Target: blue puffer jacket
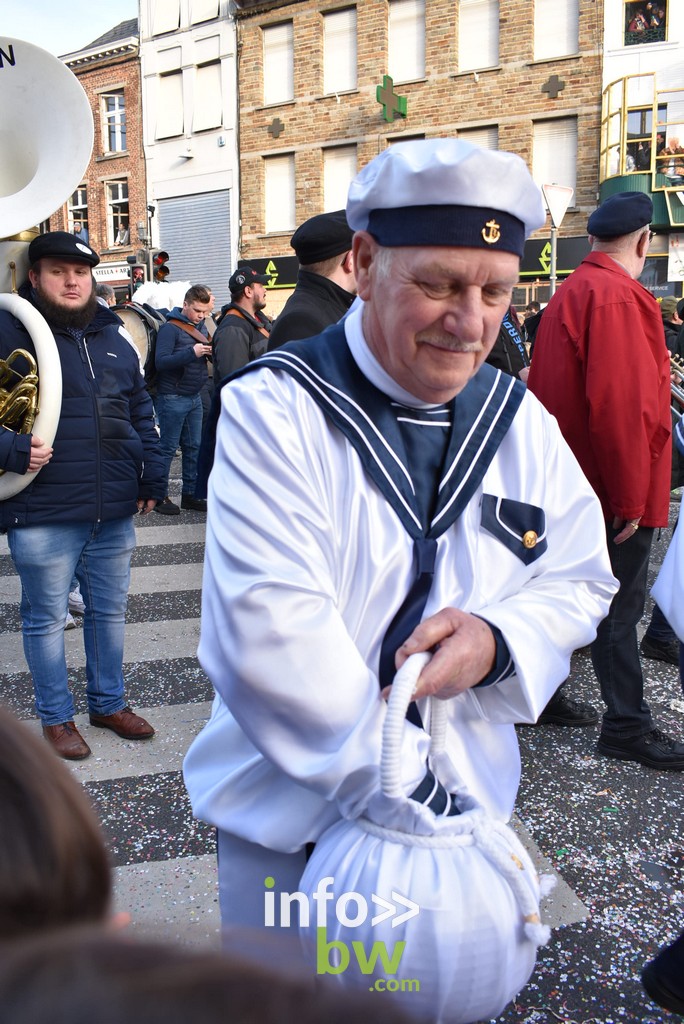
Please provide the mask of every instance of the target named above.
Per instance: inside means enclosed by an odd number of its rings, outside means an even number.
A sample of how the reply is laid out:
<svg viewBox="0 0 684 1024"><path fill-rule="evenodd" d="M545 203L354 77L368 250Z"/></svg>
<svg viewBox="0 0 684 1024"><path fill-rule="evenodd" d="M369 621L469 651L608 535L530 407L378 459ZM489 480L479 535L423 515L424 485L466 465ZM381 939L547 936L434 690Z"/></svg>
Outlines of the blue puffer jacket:
<svg viewBox="0 0 684 1024"><path fill-rule="evenodd" d="M155 361L157 371L156 394L169 394L189 396L199 394L207 380L207 366L205 357L198 358L193 350L196 340L181 328L167 321L159 330L156 338ZM169 317L183 322L203 334L209 342L207 329L203 321L199 324L192 324L178 306L170 311Z"/></svg>
<svg viewBox="0 0 684 1024"><path fill-rule="evenodd" d="M62 407L51 461L32 478L32 482L16 495L0 502L0 529L52 523L109 521L137 513L137 498L163 498L165 494L164 468L153 418L152 402L144 386L136 351L120 332L121 322L108 308L98 304L97 311L80 344L62 328L52 328L61 361L63 384ZM23 473L28 466L29 435L19 436L0 428L0 468ZM22 323L6 312L0 310L0 357L5 358L17 347L34 353L33 343Z"/></svg>

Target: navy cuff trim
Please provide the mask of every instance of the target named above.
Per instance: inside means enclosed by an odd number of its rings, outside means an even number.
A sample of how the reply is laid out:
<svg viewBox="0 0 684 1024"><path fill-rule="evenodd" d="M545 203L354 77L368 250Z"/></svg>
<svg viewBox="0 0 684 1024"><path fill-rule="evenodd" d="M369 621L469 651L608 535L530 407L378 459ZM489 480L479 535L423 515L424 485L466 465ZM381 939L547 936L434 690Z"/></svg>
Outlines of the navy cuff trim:
<svg viewBox="0 0 684 1024"><path fill-rule="evenodd" d="M489 686L500 682L511 676L515 673L515 666L506 642L500 630L481 616L475 616L485 621L493 633L496 645L496 654L494 666L490 672L481 680L475 686Z"/></svg>

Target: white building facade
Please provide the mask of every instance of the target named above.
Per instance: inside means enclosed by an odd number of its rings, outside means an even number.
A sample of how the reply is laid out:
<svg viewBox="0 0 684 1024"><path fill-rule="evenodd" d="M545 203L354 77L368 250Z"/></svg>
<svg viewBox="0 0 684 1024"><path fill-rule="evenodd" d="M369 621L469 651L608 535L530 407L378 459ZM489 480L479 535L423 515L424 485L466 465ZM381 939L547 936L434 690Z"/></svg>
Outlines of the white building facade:
<svg viewBox="0 0 684 1024"><path fill-rule="evenodd" d="M651 245L646 272L640 280L656 294L682 296L684 281L684 0L605 0L605 36L600 171L600 196L602 200L616 192L634 190L649 193L654 203L653 229L656 233Z"/></svg>
<svg viewBox="0 0 684 1024"><path fill-rule="evenodd" d="M150 224L153 246L169 252L170 279L205 284L211 288L219 304L229 301L228 280L236 264L239 228L237 134L236 55L234 22L229 15L229 0L140 0L140 47L143 100L143 133L147 172Z"/></svg>

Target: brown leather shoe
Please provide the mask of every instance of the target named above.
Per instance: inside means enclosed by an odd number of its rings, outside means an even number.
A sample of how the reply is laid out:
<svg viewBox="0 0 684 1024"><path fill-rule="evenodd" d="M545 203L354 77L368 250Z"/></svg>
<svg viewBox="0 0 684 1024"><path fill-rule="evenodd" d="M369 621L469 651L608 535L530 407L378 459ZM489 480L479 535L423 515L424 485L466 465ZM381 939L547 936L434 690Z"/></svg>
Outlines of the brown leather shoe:
<svg viewBox="0 0 684 1024"><path fill-rule="evenodd" d="M42 727L43 736L49 741L56 753L64 759L73 760L78 760L86 758L91 754L91 750L75 726L73 720L56 725Z"/></svg>
<svg viewBox="0 0 684 1024"><path fill-rule="evenodd" d="M132 740L139 740L151 738L155 732L154 728L143 718L133 713L130 707L125 707L118 712L108 716L96 715L91 712L89 717L91 725L102 728L108 728L122 738Z"/></svg>

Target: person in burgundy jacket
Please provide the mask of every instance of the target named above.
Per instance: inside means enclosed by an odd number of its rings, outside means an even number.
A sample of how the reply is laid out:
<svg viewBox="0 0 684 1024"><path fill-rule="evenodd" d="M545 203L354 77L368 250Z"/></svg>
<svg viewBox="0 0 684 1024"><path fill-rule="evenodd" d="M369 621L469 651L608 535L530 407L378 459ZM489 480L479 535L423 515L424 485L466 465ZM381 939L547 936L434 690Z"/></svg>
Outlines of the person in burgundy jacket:
<svg viewBox="0 0 684 1024"><path fill-rule="evenodd" d="M636 629L644 610L648 562L654 528L668 525L671 455L670 368L658 303L638 281L643 270L650 241L651 199L640 191L612 195L590 216L587 227L592 251L550 300L538 330L528 387L557 418L562 432L600 500L605 518L607 541L612 570L621 585L591 647L592 661L606 706L597 749L606 756L639 762L653 768L684 770L684 746L656 728L645 700Z"/></svg>

